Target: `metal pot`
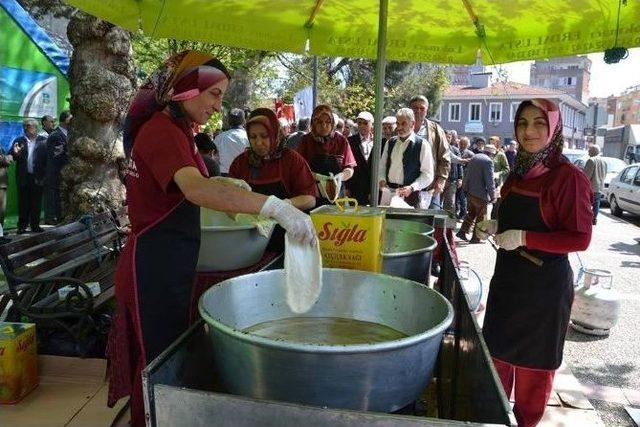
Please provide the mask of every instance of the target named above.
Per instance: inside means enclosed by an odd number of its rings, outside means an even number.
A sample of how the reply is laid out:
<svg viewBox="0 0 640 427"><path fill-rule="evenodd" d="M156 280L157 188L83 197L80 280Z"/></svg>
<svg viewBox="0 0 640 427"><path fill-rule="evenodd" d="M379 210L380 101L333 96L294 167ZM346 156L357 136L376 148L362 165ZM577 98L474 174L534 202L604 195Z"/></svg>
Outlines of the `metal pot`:
<svg viewBox="0 0 640 427"><path fill-rule="evenodd" d="M286 304L283 270L274 270L237 277L224 281L208 290L200 300L199 311L207 323L219 374L229 392L256 398L287 401L328 407L389 412L402 408L417 398L429 382L444 331L452 322L453 310L448 301L438 293L421 284L393 276L356 270L324 269L322 290L318 301L305 316L349 318L382 324L407 334L406 338L381 343L350 345L313 345L288 341L279 341L241 332L246 328L263 322L296 316Z"/></svg>
<svg viewBox="0 0 640 427"><path fill-rule="evenodd" d="M394 231L399 231L408 232L425 235L431 236L434 231L433 227L425 223L417 221L396 219L391 219L387 218L385 221L385 230Z"/></svg>
<svg viewBox="0 0 640 427"><path fill-rule="evenodd" d="M260 234L255 224L246 217L240 217L237 221L222 212L201 208L201 239L200 250L196 270L201 271L227 271L245 268L257 263L262 257L271 236L274 226L270 227L266 237Z"/></svg>
<svg viewBox="0 0 640 427"><path fill-rule="evenodd" d="M399 231L393 231L386 229L384 237L384 245L382 254L383 260L382 272L390 275L397 276L423 283L424 284L430 273L432 254L437 245L436 241L429 236L418 234Z"/></svg>

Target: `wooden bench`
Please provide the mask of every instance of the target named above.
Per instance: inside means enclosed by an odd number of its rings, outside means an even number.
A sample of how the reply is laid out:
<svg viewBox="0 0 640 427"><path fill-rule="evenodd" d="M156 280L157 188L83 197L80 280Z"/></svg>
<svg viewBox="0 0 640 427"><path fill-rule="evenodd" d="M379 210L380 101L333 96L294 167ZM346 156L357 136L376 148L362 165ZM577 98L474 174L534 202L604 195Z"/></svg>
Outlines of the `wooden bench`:
<svg viewBox="0 0 640 427"><path fill-rule="evenodd" d="M117 259L126 238L128 222L125 211L88 215L75 222L55 227L44 232L6 243L0 246L0 264L4 273L11 303L6 316L6 321L27 321L36 323L39 337L43 337L48 331L66 331L75 343L82 347L100 327L95 321L99 312L114 296L114 276ZM93 296L87 283L99 282L100 293ZM67 296L61 297L59 290L69 286ZM0 301L0 314L8 303Z"/></svg>

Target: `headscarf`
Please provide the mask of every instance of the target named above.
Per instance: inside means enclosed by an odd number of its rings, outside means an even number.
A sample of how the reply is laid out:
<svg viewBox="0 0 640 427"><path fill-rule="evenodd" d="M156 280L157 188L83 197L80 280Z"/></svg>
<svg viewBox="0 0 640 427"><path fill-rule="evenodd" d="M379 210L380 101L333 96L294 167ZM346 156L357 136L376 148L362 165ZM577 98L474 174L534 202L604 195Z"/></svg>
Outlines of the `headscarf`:
<svg viewBox="0 0 640 427"><path fill-rule="evenodd" d="M522 102L515 113L514 126L515 135L517 136L517 126L518 120L523 111L526 107L531 106L538 108L546 118L548 125L548 134L547 145L540 151L536 153L529 153L523 149L519 149L515 161L515 166L513 173L520 178L524 177L530 170L538 164L551 168L567 161L562 154L563 144L564 146L562 133L563 129L561 114L556 104L547 99L533 99Z"/></svg>
<svg viewBox="0 0 640 427"><path fill-rule="evenodd" d="M247 133L249 133L250 126L254 124L261 124L266 128L269 136L270 144L269 153L264 158L255 153L250 145L248 149L249 161L249 165L254 168L260 168L264 163L281 158L284 147L285 137L276 114L271 109L265 108L258 108L251 112L245 126Z"/></svg>
<svg viewBox="0 0 640 427"><path fill-rule="evenodd" d="M334 128L336 123L334 115L332 108L328 105L324 104L320 104L314 109L311 118L311 132L315 140L319 142L325 142L330 139L333 133L333 129L327 136L319 136L316 131L314 122L316 118L322 115L327 115L331 119L332 125L332 129Z"/></svg>
<svg viewBox="0 0 640 427"><path fill-rule="evenodd" d="M129 155L138 132L144 123L150 119L152 115L168 106L171 115L189 137L193 136L191 129L191 121L185 114L179 103L196 97L203 91L215 84L225 79L230 79L230 75L222 63L210 55L195 51L182 51L167 59L148 79L138 91L131 104L125 121L123 140L125 153Z"/></svg>

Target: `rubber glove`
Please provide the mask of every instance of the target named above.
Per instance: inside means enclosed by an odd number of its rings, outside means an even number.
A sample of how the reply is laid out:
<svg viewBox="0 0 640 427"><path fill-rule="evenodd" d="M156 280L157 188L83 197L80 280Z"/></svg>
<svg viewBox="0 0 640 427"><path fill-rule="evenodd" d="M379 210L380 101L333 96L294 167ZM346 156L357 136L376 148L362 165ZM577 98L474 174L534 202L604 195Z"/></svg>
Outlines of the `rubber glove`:
<svg viewBox="0 0 640 427"><path fill-rule="evenodd" d="M310 217L290 204L274 196L269 196L260 211L260 215L272 218L278 222L286 231L293 240L314 246L317 241L315 229Z"/></svg>
<svg viewBox="0 0 640 427"><path fill-rule="evenodd" d="M215 177L211 177L210 179L223 184L233 185L246 190L248 191L252 191L250 185L243 180L229 177L217 176Z"/></svg>
<svg viewBox="0 0 640 427"><path fill-rule="evenodd" d="M498 246L508 251L510 251L526 245L526 232L523 230L508 230L504 232L495 236L495 241Z"/></svg>
<svg viewBox="0 0 640 427"><path fill-rule="evenodd" d="M475 232L476 237L480 239L485 240L490 236L492 236L496 234L498 230L498 224L497 220L484 220L477 223L476 227Z"/></svg>
<svg viewBox="0 0 640 427"><path fill-rule="evenodd" d="M342 172L335 174L330 173L330 179L331 177L334 181L337 188L344 180L344 176Z"/></svg>

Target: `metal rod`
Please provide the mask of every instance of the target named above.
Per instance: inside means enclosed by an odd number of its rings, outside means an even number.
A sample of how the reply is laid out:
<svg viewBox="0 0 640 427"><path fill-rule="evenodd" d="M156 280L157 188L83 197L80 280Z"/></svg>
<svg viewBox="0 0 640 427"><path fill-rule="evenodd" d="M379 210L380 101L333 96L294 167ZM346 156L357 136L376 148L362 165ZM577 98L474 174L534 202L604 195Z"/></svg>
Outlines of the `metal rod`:
<svg viewBox="0 0 640 427"><path fill-rule="evenodd" d="M304 27L309 29L310 28L314 25L315 19L324 1L325 0L317 0L314 6L310 16L308 20L306 22L304 26Z"/></svg>
<svg viewBox="0 0 640 427"><path fill-rule="evenodd" d="M386 44L387 28L388 6L388 0L380 0L377 53L375 93L374 130L374 142L373 149L371 153L372 159L371 200L374 207L378 206L379 179L378 172L382 148L382 119L384 111L384 83L386 63Z"/></svg>

